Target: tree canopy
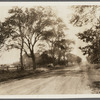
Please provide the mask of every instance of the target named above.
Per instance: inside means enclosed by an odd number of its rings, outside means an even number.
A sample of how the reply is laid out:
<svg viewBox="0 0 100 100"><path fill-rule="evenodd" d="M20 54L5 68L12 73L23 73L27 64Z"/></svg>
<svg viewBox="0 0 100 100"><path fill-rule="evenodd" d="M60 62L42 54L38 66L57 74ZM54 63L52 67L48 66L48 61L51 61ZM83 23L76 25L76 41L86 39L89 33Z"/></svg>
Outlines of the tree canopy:
<svg viewBox="0 0 100 100"><path fill-rule="evenodd" d="M87 55L89 57L87 57L89 62L92 63L100 63L100 58L99 60L100 56L100 16L98 16L100 12L99 13L100 6L96 5L79 5L81 6L74 5L76 6L72 6L72 10L74 7L74 11L75 11L73 15L71 20L69 21L74 25L79 27L83 27L85 25L89 26L87 25L91 24L91 27L85 30L83 30L83 32L77 34L77 37L81 40L87 44L87 45L83 47L78 47L82 50L83 54L83 55Z"/></svg>
<svg viewBox="0 0 100 100"><path fill-rule="evenodd" d="M94 24L97 19L97 17L100 17L98 15L100 12L99 8L100 10L100 6L96 5L74 5L70 7L72 8L71 9L74 11L72 16L70 22L71 23L75 26L81 27L81 26L89 24L89 23Z"/></svg>
<svg viewBox="0 0 100 100"><path fill-rule="evenodd" d="M46 7L36 6L37 7L28 8L14 7L8 11L9 15L10 16L6 18L4 22L0 23L2 24L2 27L0 27L2 29L1 32L3 34L7 33L6 32L10 34L10 36L8 39L8 43L7 48L10 49L15 48L20 49L20 57L21 67L22 71L24 69L23 62L23 53L24 53L29 57L32 59L33 63L33 70L37 69L36 68L35 55L35 47L39 48L38 47L38 42L39 44L43 41L46 41L44 42L48 43L50 51L51 51L52 59L56 59L54 58L57 57L59 61L63 55L64 56L65 53L71 50L70 45L71 43L75 43L73 41L65 39L65 31L67 28L62 19L56 16L56 15L50 7ZM54 61L53 64L55 63ZM41 46L43 46L42 44Z"/></svg>

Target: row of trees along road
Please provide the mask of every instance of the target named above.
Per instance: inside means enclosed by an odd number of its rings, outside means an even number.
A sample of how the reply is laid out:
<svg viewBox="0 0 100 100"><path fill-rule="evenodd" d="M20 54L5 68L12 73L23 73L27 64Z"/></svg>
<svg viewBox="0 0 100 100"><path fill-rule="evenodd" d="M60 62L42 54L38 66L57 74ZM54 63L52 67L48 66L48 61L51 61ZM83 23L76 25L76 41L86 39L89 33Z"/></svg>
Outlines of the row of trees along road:
<svg viewBox="0 0 100 100"><path fill-rule="evenodd" d="M82 26L91 24L91 27L89 29L85 30L81 33L78 33L77 35L79 39L83 40L83 42L87 43L87 45L83 47L80 47L80 48L82 51L84 55L88 55L87 58L87 60L91 63L96 63L94 64L100 63L100 17L96 16L100 14L100 10L99 12L100 6L90 5L89 6L87 5L82 6L84 5L81 6L72 6L73 9L74 7L75 12L72 17L71 21L69 22L74 23L72 24L79 27L83 27Z"/></svg>
<svg viewBox="0 0 100 100"><path fill-rule="evenodd" d="M73 41L66 39L65 40L65 35L64 31L66 28L66 26L61 19L62 18L57 17L56 14L54 14L52 9L49 7L44 7L36 6L38 7L28 8L23 8L15 7L11 9L8 11L9 15L9 17L5 18L5 21L0 23L0 46L5 46L6 44L7 49L11 49L16 48L20 50L20 56L21 70L24 70L23 61L23 53L24 53L29 57L31 57L33 64L33 70L37 69L36 68L35 56L35 52L34 54L36 44L40 42L41 41L45 41L48 43L50 51L51 51L52 59L55 59L55 55L58 56L58 63L61 58L61 53L65 54L71 50L70 45L71 43L75 43ZM55 60L53 60L53 64L55 64Z"/></svg>

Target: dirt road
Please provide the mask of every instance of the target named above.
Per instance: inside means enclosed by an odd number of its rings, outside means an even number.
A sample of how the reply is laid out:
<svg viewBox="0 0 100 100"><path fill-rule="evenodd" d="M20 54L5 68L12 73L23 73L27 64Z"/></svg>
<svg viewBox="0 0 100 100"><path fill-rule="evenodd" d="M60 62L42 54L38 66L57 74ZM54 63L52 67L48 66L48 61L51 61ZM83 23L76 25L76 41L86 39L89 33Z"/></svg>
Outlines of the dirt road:
<svg viewBox="0 0 100 100"><path fill-rule="evenodd" d="M20 80L17 80L5 83L0 84L0 95L25 95L42 94L49 94L47 95L52 94L90 94L92 93L90 87L89 89L87 75L84 73L78 71L80 70L76 68L76 70L74 69L75 70L67 69L61 69L53 71L52 71L49 73L45 73L35 77L32 77L32 76L28 78Z"/></svg>

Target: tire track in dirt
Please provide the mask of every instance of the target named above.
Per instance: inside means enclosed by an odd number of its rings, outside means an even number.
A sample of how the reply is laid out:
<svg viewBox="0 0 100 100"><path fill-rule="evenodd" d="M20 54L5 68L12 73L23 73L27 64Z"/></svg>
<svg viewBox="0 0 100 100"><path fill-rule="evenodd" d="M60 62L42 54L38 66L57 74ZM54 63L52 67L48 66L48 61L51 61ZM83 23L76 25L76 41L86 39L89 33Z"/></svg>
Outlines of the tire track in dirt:
<svg viewBox="0 0 100 100"><path fill-rule="evenodd" d="M16 84L16 85L14 84L13 87L10 86L10 87L6 87L1 89L1 90L4 90L4 91L0 91L0 94L14 94L15 96L16 94L24 94L25 92L28 92L33 89L34 90L34 88L35 88L42 85L43 84L47 82L47 83L53 79L53 77L52 78L46 79L45 77L44 79L39 79L37 80L37 79L31 79L31 80L28 80L28 82L23 82L19 84ZM18 85L16 86L16 85ZM27 81L27 80L26 80ZM15 85L15 86L14 85Z"/></svg>

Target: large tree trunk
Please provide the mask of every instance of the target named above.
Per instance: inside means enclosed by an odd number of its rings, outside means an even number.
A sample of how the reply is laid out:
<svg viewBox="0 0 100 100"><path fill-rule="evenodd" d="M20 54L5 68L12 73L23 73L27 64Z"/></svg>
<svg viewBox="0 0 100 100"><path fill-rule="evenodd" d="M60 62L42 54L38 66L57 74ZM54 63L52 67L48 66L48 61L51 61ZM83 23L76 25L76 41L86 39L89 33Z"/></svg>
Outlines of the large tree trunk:
<svg viewBox="0 0 100 100"><path fill-rule="evenodd" d="M36 69L36 66L35 55L33 51L31 51L31 55L33 66L33 71L37 70Z"/></svg>
<svg viewBox="0 0 100 100"><path fill-rule="evenodd" d="M20 58L21 70L22 72L24 70L23 61L23 56L22 58L24 44L23 34L21 29L20 20L19 18L19 29L21 37L21 45L20 54Z"/></svg>
<svg viewBox="0 0 100 100"><path fill-rule="evenodd" d="M55 56L55 47L53 42L52 44L51 49L51 53L53 61L54 62L52 62L55 67L56 63L55 59L56 61Z"/></svg>
<svg viewBox="0 0 100 100"><path fill-rule="evenodd" d="M60 63L61 59L61 52L59 50L58 57L58 65Z"/></svg>
<svg viewBox="0 0 100 100"><path fill-rule="evenodd" d="M55 62L54 51L52 51L52 54L53 64L55 67Z"/></svg>
<svg viewBox="0 0 100 100"><path fill-rule="evenodd" d="M23 51L23 37L22 39L22 46L20 50L20 58L21 70L22 72L24 70L23 61L23 55L22 57Z"/></svg>
<svg viewBox="0 0 100 100"><path fill-rule="evenodd" d="M21 70L22 72L24 70L23 61L22 52L23 54L23 49L21 47L20 52L20 58Z"/></svg>

